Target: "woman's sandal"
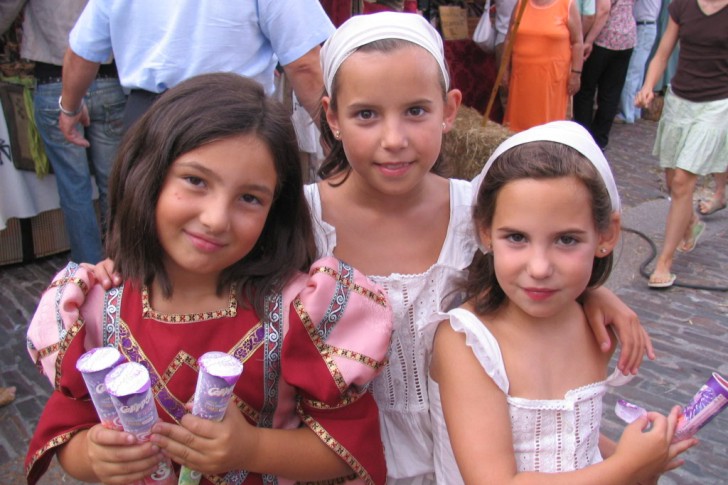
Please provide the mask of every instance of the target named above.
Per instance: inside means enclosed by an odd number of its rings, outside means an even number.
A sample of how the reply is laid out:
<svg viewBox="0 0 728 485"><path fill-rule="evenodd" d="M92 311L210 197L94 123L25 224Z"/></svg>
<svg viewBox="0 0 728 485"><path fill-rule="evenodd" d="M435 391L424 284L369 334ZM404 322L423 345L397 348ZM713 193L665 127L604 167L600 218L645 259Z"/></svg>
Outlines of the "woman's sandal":
<svg viewBox="0 0 728 485"><path fill-rule="evenodd" d="M683 240L677 248L678 252L688 253L693 251L698 243L699 239L705 231L706 225L703 221L699 221L692 225L690 238L686 240Z"/></svg>

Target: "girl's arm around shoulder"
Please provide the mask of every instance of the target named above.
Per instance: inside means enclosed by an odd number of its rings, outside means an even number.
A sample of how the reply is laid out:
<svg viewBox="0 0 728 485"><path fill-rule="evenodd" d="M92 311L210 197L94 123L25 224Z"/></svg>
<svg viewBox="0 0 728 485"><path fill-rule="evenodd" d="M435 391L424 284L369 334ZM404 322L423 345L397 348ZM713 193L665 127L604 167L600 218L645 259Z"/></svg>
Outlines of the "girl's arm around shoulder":
<svg viewBox="0 0 728 485"><path fill-rule="evenodd" d="M612 353L613 343L606 326L611 325L617 335L621 348L617 366L625 375L629 373L636 374L646 353L649 358L654 360L655 356L651 341L636 313L623 303L615 294L605 287L600 287L586 291L582 300L584 311L590 326L603 352Z"/></svg>

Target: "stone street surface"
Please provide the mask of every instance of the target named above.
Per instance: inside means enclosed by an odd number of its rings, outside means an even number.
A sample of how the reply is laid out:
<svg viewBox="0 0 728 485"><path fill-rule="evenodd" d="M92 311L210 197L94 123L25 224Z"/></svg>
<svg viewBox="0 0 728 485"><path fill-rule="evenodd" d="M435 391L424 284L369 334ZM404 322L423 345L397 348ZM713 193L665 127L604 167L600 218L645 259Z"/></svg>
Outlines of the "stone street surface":
<svg viewBox="0 0 728 485"><path fill-rule="evenodd" d="M695 250L688 254L678 254L673 268L678 277L676 286L666 290L649 290L639 268L653 255L652 244L660 245L669 202L665 194L662 173L651 151L657 123L641 120L634 125L614 125L606 155L613 167L623 201L623 226L627 229L617 253L617 265L608 286L636 311L652 339L657 355L656 362L645 360L638 375L631 383L615 390L606 398L603 430L610 438L617 439L623 427L612 409L616 399L623 398L649 409L665 413L675 404L687 405L695 392L714 371L728 378L728 209L704 218L707 228ZM0 409L0 484L24 484L23 461L29 439L51 388L31 362L25 350L25 330L39 296L54 273L64 265L67 255L63 254L29 264L0 267L0 386L17 386L17 400ZM683 468L662 475L659 484L702 485L728 483L728 410L699 432L700 444L684 455L686 462ZM54 465L41 484L79 483L67 477ZM695 198L706 197L709 181L702 178Z"/></svg>

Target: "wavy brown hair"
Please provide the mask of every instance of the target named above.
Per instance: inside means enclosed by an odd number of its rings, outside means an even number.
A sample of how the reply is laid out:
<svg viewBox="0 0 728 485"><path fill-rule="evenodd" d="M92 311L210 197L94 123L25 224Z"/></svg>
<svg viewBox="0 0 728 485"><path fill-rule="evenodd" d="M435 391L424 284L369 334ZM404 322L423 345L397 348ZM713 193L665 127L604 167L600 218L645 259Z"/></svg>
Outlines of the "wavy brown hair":
<svg viewBox="0 0 728 485"><path fill-rule="evenodd" d="M174 292L173 284L163 266L163 250L158 240L155 219L155 209L164 179L173 161L187 152L214 141L241 135L254 135L264 142L272 155L277 176L277 183L273 202L260 237L250 252L240 260L222 271L218 285L218 291L233 282L237 282L245 302L250 302L261 315L265 295L280 288L297 271L307 271L315 256L315 246L309 210L303 194L303 180L295 132L288 112L280 103L267 97L263 89L257 82L232 73L214 73L193 77L164 93L129 131L120 146L110 178L109 203L109 227L106 243L107 253L122 276L138 284L150 284L156 277L167 298Z"/></svg>
<svg viewBox="0 0 728 485"><path fill-rule="evenodd" d="M574 176L583 183L591 197L592 214L596 230L601 233L609 229L612 212L611 200L603 179L592 163L578 151L564 144L547 141L537 141L516 146L506 151L496 159L480 186L473 212L473 219L476 231L483 227L488 227L492 224L499 192L508 183L516 180L529 178L539 180ZM468 277L461 288L464 292L466 300L471 300L478 314L488 314L498 309L506 301L506 296L496 278L492 253L484 254L478 251L469 268ZM594 257L591 276L587 288L594 288L604 283L610 275L613 263L613 252L604 257Z"/></svg>

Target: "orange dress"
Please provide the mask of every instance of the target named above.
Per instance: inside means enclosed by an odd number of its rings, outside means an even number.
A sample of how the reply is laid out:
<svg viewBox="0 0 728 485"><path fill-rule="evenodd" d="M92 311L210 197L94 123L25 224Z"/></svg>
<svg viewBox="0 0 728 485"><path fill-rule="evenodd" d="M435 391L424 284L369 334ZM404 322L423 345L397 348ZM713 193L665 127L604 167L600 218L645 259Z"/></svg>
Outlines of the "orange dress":
<svg viewBox="0 0 728 485"><path fill-rule="evenodd" d="M571 63L571 46L568 25L570 0L554 0L549 6L538 6L529 0L517 32L512 54L508 101L504 122L512 131L517 132L548 122L566 119L568 99L567 85L569 78Z"/></svg>

